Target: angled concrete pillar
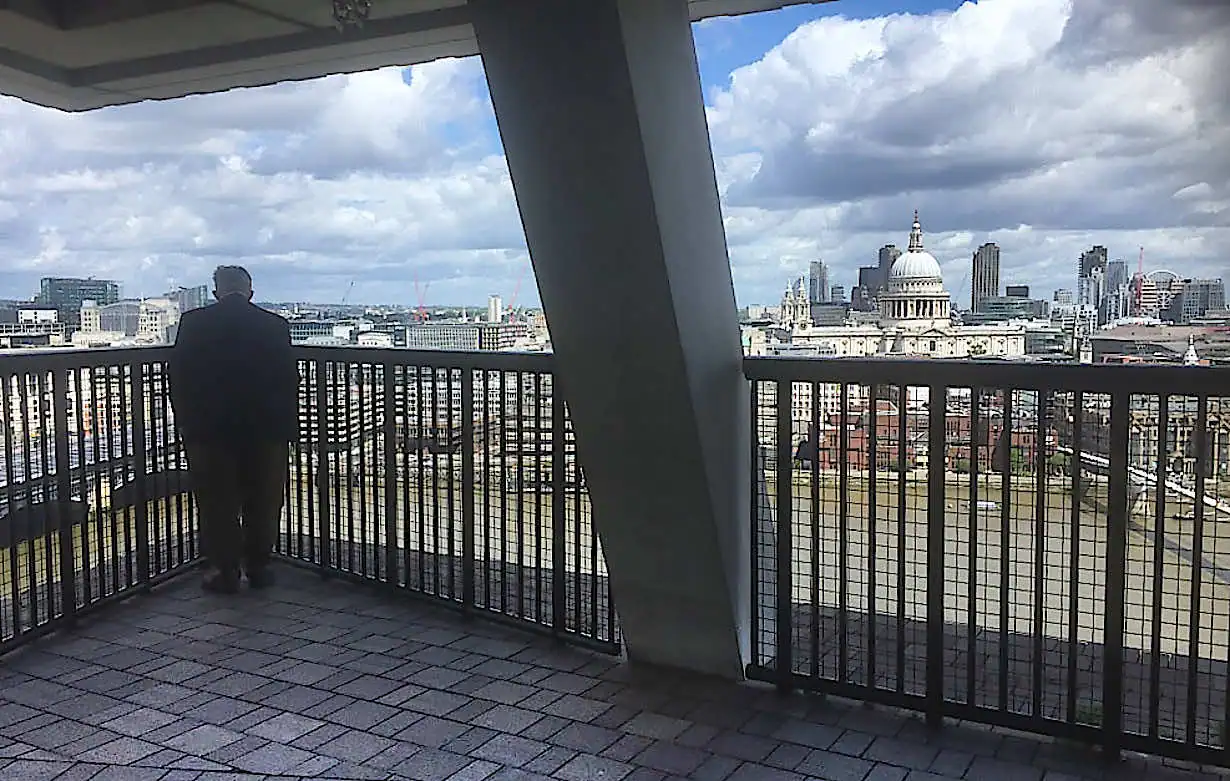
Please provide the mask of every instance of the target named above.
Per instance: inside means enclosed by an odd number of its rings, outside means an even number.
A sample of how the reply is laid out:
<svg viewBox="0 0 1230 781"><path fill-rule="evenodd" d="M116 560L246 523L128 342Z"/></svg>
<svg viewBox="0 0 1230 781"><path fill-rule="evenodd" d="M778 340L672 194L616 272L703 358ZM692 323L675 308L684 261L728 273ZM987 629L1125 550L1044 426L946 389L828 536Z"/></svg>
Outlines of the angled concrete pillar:
<svg viewBox="0 0 1230 781"><path fill-rule="evenodd" d="M686 0L469 0L471 13L556 354L559 382L572 410L580 458L585 466L595 522L605 551L630 660L741 677L747 644L750 478L750 424L735 301Z"/></svg>

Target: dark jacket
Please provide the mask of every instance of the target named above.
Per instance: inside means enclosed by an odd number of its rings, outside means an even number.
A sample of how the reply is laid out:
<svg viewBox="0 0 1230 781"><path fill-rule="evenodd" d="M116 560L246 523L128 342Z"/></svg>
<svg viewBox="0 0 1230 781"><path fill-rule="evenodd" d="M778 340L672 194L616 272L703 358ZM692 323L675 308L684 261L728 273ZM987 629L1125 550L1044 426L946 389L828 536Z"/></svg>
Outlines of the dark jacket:
<svg viewBox="0 0 1230 781"><path fill-rule="evenodd" d="M290 441L297 438L299 369L292 349L289 326L284 318L253 305L240 296L228 296L216 304L183 314L170 361L170 391L178 429L184 440L240 444L255 441Z"/></svg>

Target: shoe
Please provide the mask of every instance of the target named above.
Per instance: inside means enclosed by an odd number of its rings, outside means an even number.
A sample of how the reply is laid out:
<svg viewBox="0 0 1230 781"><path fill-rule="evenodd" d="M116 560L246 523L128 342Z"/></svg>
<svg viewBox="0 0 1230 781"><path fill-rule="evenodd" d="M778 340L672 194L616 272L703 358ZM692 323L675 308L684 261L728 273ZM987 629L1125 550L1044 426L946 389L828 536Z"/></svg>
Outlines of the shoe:
<svg viewBox="0 0 1230 781"><path fill-rule="evenodd" d="M274 576L271 570L265 567L260 568L247 571L248 586L252 589L260 590L268 588L274 584Z"/></svg>
<svg viewBox="0 0 1230 781"><path fill-rule="evenodd" d="M202 589L208 592L218 594L236 594L239 590L239 577L237 572L226 570L213 570L202 580Z"/></svg>

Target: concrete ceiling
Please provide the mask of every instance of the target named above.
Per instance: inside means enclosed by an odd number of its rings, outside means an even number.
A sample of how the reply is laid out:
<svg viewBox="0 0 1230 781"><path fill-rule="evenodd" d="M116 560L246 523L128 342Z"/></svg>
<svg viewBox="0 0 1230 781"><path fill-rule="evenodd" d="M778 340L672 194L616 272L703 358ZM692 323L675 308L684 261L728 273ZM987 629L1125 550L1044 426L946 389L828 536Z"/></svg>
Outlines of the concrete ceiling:
<svg viewBox="0 0 1230 781"><path fill-rule="evenodd" d="M163 99L394 65L409 65L446 57L475 55L478 51L464 0L373 0L370 20L361 28L340 31L333 25L331 0L0 0L0 92L43 105L73 112L149 99ZM689 0L693 19L768 10L794 4L827 0Z"/></svg>

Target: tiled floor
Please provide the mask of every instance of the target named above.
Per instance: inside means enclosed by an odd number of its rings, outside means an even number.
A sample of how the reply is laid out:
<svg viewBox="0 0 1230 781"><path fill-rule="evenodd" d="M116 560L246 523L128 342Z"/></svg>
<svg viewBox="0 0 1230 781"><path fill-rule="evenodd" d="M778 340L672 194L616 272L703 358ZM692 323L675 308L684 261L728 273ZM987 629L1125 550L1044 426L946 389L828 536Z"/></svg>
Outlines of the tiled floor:
<svg viewBox="0 0 1230 781"><path fill-rule="evenodd" d="M1194 779L1212 777L1136 759L1108 768L1083 749L955 725L931 734L913 717L830 699L780 696L761 688L631 671L617 661L443 611L427 604L282 568L276 589L227 598L203 595L192 576L116 607L106 608L69 635L53 637L0 661L0 779L113 779L117 781L206 781L296 778L491 781L662 781L669 779L764 781L927 781L965 779L1070 781L1075 778Z"/></svg>

